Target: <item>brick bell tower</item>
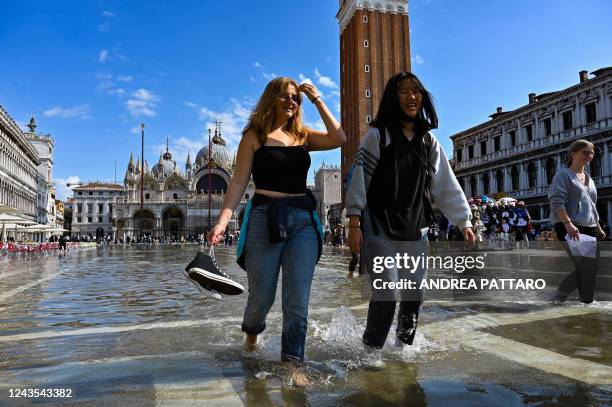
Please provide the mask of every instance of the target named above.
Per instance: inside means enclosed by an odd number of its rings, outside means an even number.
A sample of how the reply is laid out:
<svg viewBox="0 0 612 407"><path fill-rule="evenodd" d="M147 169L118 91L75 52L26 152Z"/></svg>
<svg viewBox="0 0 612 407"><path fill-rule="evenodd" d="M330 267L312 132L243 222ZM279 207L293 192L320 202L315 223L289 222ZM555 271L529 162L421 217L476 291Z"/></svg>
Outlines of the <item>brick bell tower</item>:
<svg viewBox="0 0 612 407"><path fill-rule="evenodd" d="M369 122L375 118L378 105L388 79L396 73L411 70L410 57L408 6L408 0L339 0L340 8L336 16L340 27L340 76L341 98L341 124L347 136L347 143L341 147L341 170L343 182L342 195L344 201L345 184L347 175L355 159L361 136L368 130Z"/></svg>

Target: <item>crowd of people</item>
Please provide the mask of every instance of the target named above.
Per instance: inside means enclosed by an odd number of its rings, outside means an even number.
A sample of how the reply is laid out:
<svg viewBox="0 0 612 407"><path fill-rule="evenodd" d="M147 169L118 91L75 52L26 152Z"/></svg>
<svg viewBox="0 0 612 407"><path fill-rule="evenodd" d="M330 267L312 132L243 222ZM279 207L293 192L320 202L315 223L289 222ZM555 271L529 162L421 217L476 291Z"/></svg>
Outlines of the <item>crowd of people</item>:
<svg viewBox="0 0 612 407"><path fill-rule="evenodd" d="M491 240L525 242L526 248L528 240L534 240L538 229L532 225L531 219L523 201L517 201L508 197L497 201L485 196L478 198L469 198L468 203L470 207L476 240L476 242L491 241ZM450 223L444 216L437 216L429 227L428 236L429 241L452 240L463 240L461 234L457 232L456 227Z"/></svg>

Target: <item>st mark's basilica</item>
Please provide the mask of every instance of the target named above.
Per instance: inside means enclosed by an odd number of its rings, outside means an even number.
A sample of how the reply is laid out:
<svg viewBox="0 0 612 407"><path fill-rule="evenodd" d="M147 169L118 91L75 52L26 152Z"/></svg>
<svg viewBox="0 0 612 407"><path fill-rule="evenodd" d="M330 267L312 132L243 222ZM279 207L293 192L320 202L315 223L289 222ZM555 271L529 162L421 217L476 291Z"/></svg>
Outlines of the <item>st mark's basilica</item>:
<svg viewBox="0 0 612 407"><path fill-rule="evenodd" d="M214 224L222 207L224 195L229 185L235 166L235 155L227 146L221 135L221 128L218 122L210 144L211 150L209 156L209 145L204 146L197 154L193 162L189 153L183 172L178 166L171 153L167 143L165 152L161 154L157 163L151 168L145 160L142 164L138 158L135 165L133 155L130 158L124 178L125 189L121 197L117 197L112 216L115 220L114 231L118 238L138 236L142 234L154 237L177 237L186 235L203 233ZM239 214L255 189L251 181L235 213ZM144 194L142 214L140 209L141 191L141 165L144 165ZM228 231L237 229L237 222L235 216L228 225Z"/></svg>

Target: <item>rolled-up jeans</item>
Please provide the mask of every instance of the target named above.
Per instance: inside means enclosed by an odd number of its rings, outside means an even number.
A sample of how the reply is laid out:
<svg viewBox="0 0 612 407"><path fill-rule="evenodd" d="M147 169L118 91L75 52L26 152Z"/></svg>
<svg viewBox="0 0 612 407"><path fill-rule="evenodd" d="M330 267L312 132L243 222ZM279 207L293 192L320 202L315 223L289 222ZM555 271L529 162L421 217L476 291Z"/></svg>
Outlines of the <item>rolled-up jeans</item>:
<svg viewBox="0 0 612 407"><path fill-rule="evenodd" d="M257 335L265 330L267 315L274 302L280 269L282 265L282 307L283 319L281 360L301 362L304 357L310 290L318 253L318 243L317 232L312 222L310 210L292 207L287 207L287 236L284 241L277 243L270 243L267 225L266 205L253 207L249 218L245 250L246 254L245 262L248 278L248 298L241 330L248 334Z"/></svg>

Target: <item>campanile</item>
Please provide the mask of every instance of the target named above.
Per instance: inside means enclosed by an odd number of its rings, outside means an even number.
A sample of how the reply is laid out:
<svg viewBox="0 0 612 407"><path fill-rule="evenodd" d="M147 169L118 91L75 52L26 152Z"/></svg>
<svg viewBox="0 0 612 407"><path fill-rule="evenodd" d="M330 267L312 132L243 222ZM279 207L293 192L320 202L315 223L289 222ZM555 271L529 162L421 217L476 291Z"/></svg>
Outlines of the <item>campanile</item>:
<svg viewBox="0 0 612 407"><path fill-rule="evenodd" d="M401 71L411 71L410 54L408 8L408 0L339 0L340 8L336 16L340 27L340 76L341 98L341 124L347 136L347 143L342 147L341 156L342 180L346 181L347 174L355 158L359 144L360 137L367 131L370 121L374 119L387 80L393 75Z"/></svg>

